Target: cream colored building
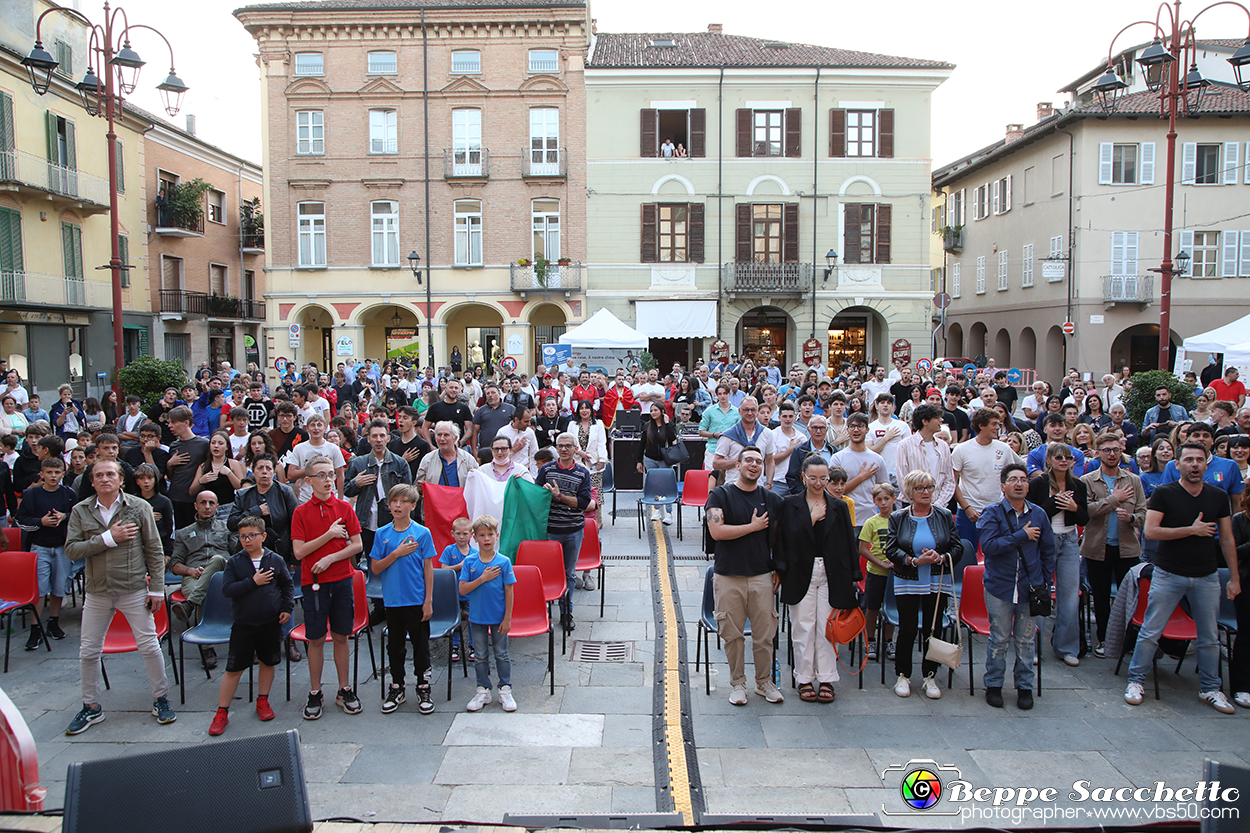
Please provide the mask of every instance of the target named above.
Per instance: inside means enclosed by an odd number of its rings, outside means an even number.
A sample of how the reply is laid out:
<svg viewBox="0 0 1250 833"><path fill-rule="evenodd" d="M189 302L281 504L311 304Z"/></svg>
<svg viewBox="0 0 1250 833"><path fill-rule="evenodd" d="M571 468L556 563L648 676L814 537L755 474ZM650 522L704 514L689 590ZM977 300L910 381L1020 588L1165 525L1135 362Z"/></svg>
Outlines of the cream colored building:
<svg viewBox="0 0 1250 833"><path fill-rule="evenodd" d="M1167 121L1159 118L1159 101L1136 76L1117 110L1107 115L1087 92L1097 73L1091 72L1070 86L1075 104L1058 111L1040 104L1036 125L1009 125L1004 139L934 172L932 185L944 202L944 214L933 227L946 227L945 286L954 301L947 314L946 351L949 355L994 357L998 367L1034 368L1043 379L1056 379L1070 366L1098 376L1127 366L1136 371L1157 368ZM1245 314L1250 262L1250 226L1245 214L1250 188L1246 162L1250 155L1250 95L1216 85L1195 117L1178 120L1173 256L1183 250L1193 256L1189 274L1173 280L1170 341L1175 349L1185 337L1228 323ZM1212 78L1235 48L1216 41L1204 59ZM1061 328L1068 319L1076 326L1074 336L1065 337Z"/></svg>
<svg viewBox="0 0 1250 833"><path fill-rule="evenodd" d="M735 352L759 358L775 355L783 366L802 360L802 342L815 336L823 363L875 359L889 364L893 342L909 341L912 362L930 353L932 295L930 255L931 93L954 69L950 64L727 35L714 23L706 33L595 34L586 67L588 220L591 229L588 301L592 308L604 307L647 334L661 367L709 355L710 342L719 335ZM838 267L827 275L826 254L838 253Z"/></svg>
<svg viewBox="0 0 1250 833"><path fill-rule="evenodd" d="M272 3L242 8L234 13L257 42L262 86L266 222L267 316L265 329L270 371L276 358L327 365L406 352L427 365L432 340L435 365L446 366L452 346L458 346L467 364L475 341L489 358L494 348L532 369L537 348L586 316L582 261L586 259L585 104L582 66L588 37L585 4L504 0L486 5L453 1L417 7L381 7L373 1ZM410 271L409 253L419 254L422 283ZM545 274L535 274L540 256L551 263Z"/></svg>

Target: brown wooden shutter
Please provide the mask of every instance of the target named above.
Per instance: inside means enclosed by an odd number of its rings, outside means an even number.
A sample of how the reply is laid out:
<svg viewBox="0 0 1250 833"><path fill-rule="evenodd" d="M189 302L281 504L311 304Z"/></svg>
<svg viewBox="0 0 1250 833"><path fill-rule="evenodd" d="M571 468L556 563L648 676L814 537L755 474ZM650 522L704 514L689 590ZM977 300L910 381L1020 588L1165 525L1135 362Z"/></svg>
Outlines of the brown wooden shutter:
<svg viewBox="0 0 1250 833"><path fill-rule="evenodd" d="M838 158L846 156L846 132L847 110L833 107L830 111L830 148L829 153L830 157Z"/></svg>
<svg viewBox="0 0 1250 833"><path fill-rule="evenodd" d="M844 209L844 247L843 264L857 264L861 262L860 251L860 204L845 204Z"/></svg>
<svg viewBox="0 0 1250 833"><path fill-rule="evenodd" d="M735 206L736 214L735 255L736 262L743 263L752 262L753 243L752 236L752 205L748 203L740 203Z"/></svg>
<svg viewBox="0 0 1250 833"><path fill-rule="evenodd" d="M688 254L687 261L701 263L705 261L705 206L701 203L690 203L688 207Z"/></svg>
<svg viewBox="0 0 1250 833"><path fill-rule="evenodd" d="M658 140L657 136L658 126L658 113L656 109L642 108L640 112L640 156L646 158L656 157L658 153Z"/></svg>
<svg viewBox="0 0 1250 833"><path fill-rule="evenodd" d="M736 157L753 157L752 146L752 119L753 111L749 109L736 109Z"/></svg>
<svg viewBox="0 0 1250 833"><path fill-rule="evenodd" d="M642 204L641 209L641 236L640 261L644 263L653 263L658 261L658 204Z"/></svg>
<svg viewBox="0 0 1250 833"><path fill-rule="evenodd" d="M788 263L797 263L799 259L799 205L795 203L786 203L783 209L783 223L782 234L783 238L782 253L782 261Z"/></svg>
<svg viewBox="0 0 1250 833"><path fill-rule="evenodd" d="M688 149L690 157L697 157L701 158L706 156L706 110L702 108L689 110L689 145Z"/></svg>
<svg viewBox="0 0 1250 833"><path fill-rule="evenodd" d="M801 138L802 112L800 108L787 108L784 117L785 139L785 157L801 157Z"/></svg>
<svg viewBox="0 0 1250 833"><path fill-rule="evenodd" d="M895 111L891 109L880 109L878 113L878 157L883 158L894 158L894 145Z"/></svg>
<svg viewBox="0 0 1250 833"><path fill-rule="evenodd" d="M879 204L876 209L877 219L875 264L890 264L890 253L892 206L887 204Z"/></svg>

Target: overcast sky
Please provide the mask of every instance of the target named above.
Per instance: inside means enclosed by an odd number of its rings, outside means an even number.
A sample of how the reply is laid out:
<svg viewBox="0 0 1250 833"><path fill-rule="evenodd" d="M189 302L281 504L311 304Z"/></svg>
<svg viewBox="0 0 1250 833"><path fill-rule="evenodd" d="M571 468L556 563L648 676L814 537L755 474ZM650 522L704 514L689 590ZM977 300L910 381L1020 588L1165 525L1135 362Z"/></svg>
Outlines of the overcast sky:
<svg viewBox="0 0 1250 833"><path fill-rule="evenodd" d="M1037 102L1064 103L1057 89L1105 60L1112 36L1135 19L1154 16L1157 4L1144 2L1069 0L1014 4L988 0L958 0L941 4L925 0L878 0L855 3L824 0L790 0L777 5L739 0L592 0L591 11L601 32L704 31L709 23L723 23L725 34L746 35L956 63L954 74L934 93L932 154L937 167L1002 138L1007 123L1034 123ZM261 162L259 75L254 59L255 44L231 13L244 0L121 0L133 23L146 23L162 30L174 45L179 76L191 87L183 112L196 114L200 137L255 162ZM153 86L163 79L162 46L140 32L133 45L150 62L133 99L151 112L163 112ZM1226 6L1203 16L1196 31L1204 37L1242 37L1248 26L1243 12ZM1149 29L1141 26L1122 37L1117 46L1149 40ZM96 22L100 19L102 2L79 0L79 8ZM1208 4L1190 3L1182 9L1190 17Z"/></svg>

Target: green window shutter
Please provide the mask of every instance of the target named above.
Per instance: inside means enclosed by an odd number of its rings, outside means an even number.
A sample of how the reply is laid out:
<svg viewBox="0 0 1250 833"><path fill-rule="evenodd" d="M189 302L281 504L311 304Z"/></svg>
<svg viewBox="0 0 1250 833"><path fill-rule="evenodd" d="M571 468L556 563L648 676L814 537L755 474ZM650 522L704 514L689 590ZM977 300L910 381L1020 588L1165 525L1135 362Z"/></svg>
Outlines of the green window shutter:
<svg viewBox="0 0 1250 833"><path fill-rule="evenodd" d="M77 170L76 159L76 153L75 130L74 124L66 119L66 135L67 157L66 167L72 170Z"/></svg>
<svg viewBox="0 0 1250 833"><path fill-rule="evenodd" d="M15 147L14 107L12 96L7 93L0 92L0 151L13 151Z"/></svg>
<svg viewBox="0 0 1250 833"><path fill-rule="evenodd" d="M14 210L0 207L0 272L24 272L21 231L21 214Z"/></svg>
<svg viewBox="0 0 1250 833"><path fill-rule="evenodd" d="M75 269L74 276L80 280L84 278L83 244L82 237L82 227L75 225L72 226L74 247L75 263Z"/></svg>
<svg viewBox="0 0 1250 833"><path fill-rule="evenodd" d="M122 266L129 266L128 237L120 234L118 239L119 249L119 256ZM130 270L125 268L121 270L121 286L124 288L130 286Z"/></svg>
<svg viewBox="0 0 1250 833"><path fill-rule="evenodd" d="M119 139L116 143L116 173L117 189L119 193L125 193L124 156L124 146Z"/></svg>
<svg viewBox="0 0 1250 833"><path fill-rule="evenodd" d="M53 164L59 164L58 141L58 117L50 111L46 111L47 135L47 157Z"/></svg>
<svg viewBox="0 0 1250 833"><path fill-rule="evenodd" d="M83 276L82 231L80 227L69 223L62 223L65 276L81 280Z"/></svg>

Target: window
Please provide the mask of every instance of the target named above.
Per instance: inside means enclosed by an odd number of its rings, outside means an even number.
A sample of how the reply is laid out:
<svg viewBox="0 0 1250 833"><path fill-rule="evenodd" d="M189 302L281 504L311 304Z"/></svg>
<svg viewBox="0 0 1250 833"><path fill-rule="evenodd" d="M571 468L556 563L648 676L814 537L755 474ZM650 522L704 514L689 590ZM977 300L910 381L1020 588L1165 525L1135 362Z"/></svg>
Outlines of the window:
<svg viewBox="0 0 1250 833"><path fill-rule="evenodd" d="M294 76L320 76L324 74L323 54L318 52L304 52L295 54L294 67Z"/></svg>
<svg viewBox="0 0 1250 833"><path fill-rule="evenodd" d="M183 289L185 275L183 259L166 255L161 255L161 291L179 292ZM177 308L169 311L182 311L181 301L179 299Z"/></svg>
<svg viewBox="0 0 1250 833"><path fill-rule="evenodd" d="M989 216L989 204L988 200L989 188L988 184L975 188L973 194L973 219L979 221Z"/></svg>
<svg viewBox="0 0 1250 833"><path fill-rule="evenodd" d="M210 295L224 296L228 295L228 271L226 266L221 264L209 264L209 277Z"/></svg>
<svg viewBox="0 0 1250 833"><path fill-rule="evenodd" d="M1008 264L1009 260L1007 250L1004 249L998 253L998 282L997 291L1008 291Z"/></svg>
<svg viewBox="0 0 1250 833"><path fill-rule="evenodd" d="M398 203L393 201L373 201L371 205L371 234L372 266L377 267L399 267L400 261Z"/></svg>
<svg viewBox="0 0 1250 833"><path fill-rule="evenodd" d="M1219 167L1219 152L1220 148L1218 144L1198 144L1196 148L1196 159L1193 180L1193 184L1217 184L1217 179Z"/></svg>
<svg viewBox="0 0 1250 833"><path fill-rule="evenodd" d="M128 236L118 234L118 248L119 258L122 268L120 272L121 287L125 288L130 287L129 249Z"/></svg>
<svg viewBox="0 0 1250 833"><path fill-rule="evenodd" d="M706 153L706 110L702 108L674 109L643 108L640 112L640 156L646 158L657 158L704 157Z"/></svg>
<svg viewBox="0 0 1250 833"><path fill-rule="evenodd" d="M674 203L670 204L646 204L642 205L641 253L640 260L645 263L664 262L682 262L691 263L702 262L704 258L704 205L700 203ZM748 236L752 206L742 206L747 210Z"/></svg>
<svg viewBox="0 0 1250 833"><path fill-rule="evenodd" d="M367 75L397 75L397 60L396 53L392 51L370 51L367 57Z"/></svg>
<svg viewBox="0 0 1250 833"><path fill-rule="evenodd" d="M242 295L243 299L252 300L256 298L255 273L253 270L245 270L243 273Z"/></svg>
<svg viewBox="0 0 1250 833"><path fill-rule="evenodd" d="M394 154L398 152L397 141L397 110L369 110L369 133L370 139L369 154Z"/></svg>
<svg viewBox="0 0 1250 833"><path fill-rule="evenodd" d="M948 225L954 227L960 227L964 225L965 221L965 201L966 191L963 189L953 193L949 196Z"/></svg>
<svg viewBox="0 0 1250 833"><path fill-rule="evenodd" d="M530 137L531 145L530 172L535 175L559 175L559 110L554 108L531 108L530 113Z"/></svg>
<svg viewBox="0 0 1250 833"><path fill-rule="evenodd" d="M1139 233L1135 231L1112 231L1111 276L1136 276L1138 272L1138 245Z"/></svg>
<svg viewBox="0 0 1250 833"><path fill-rule="evenodd" d="M476 200L459 200L454 203L454 264L462 266L483 264L482 245L482 223L481 202Z"/></svg>
<svg viewBox="0 0 1250 833"><path fill-rule="evenodd" d="M558 200L539 199L532 202L533 253L535 258L541 257L554 261L560 257L560 227L559 204Z"/></svg>
<svg viewBox="0 0 1250 833"><path fill-rule="evenodd" d="M63 194L76 195L78 188L76 156L76 133L74 123L49 111L46 113L47 123L48 157L51 164L48 171L49 183L52 190Z"/></svg>
<svg viewBox="0 0 1250 833"><path fill-rule="evenodd" d="M125 193L124 147L121 140L117 140L115 146L116 175L117 189L119 193Z"/></svg>
<svg viewBox="0 0 1250 833"><path fill-rule="evenodd" d="M1026 288L1034 286L1034 248L1033 244L1027 244L1023 247L1022 264L1022 287Z"/></svg>
<svg viewBox="0 0 1250 833"><path fill-rule="evenodd" d="M1219 250L1219 231L1194 231L1193 236L1192 259L1190 270L1190 278L1215 278L1219 276L1218 270Z"/></svg>
<svg viewBox="0 0 1250 833"><path fill-rule="evenodd" d="M1238 180L1240 142L1227 142L1222 145L1215 143L1204 144L1194 143L1184 143L1182 149L1181 180L1183 184L1195 185L1236 184Z"/></svg>
<svg viewBox="0 0 1250 833"><path fill-rule="evenodd" d="M992 211L994 215L1000 215L1009 212L1012 206L1012 176L1008 175L992 183L991 190Z"/></svg>
<svg viewBox="0 0 1250 833"><path fill-rule="evenodd" d="M1054 197L1062 195L1066 186L1067 176L1066 160L1064 155L1057 155L1052 158L1051 169L1051 196Z"/></svg>
<svg viewBox="0 0 1250 833"><path fill-rule="evenodd" d="M762 110L753 112L752 121L752 132L753 156L757 157L776 156L783 156L784 126L784 112L780 110Z"/></svg>
<svg viewBox="0 0 1250 833"><path fill-rule="evenodd" d="M846 157L875 157L876 137L876 110L848 110L846 114Z"/></svg>
<svg viewBox="0 0 1250 833"><path fill-rule="evenodd" d="M297 155L323 155L325 151L324 132L324 116L323 111L297 111L296 115L297 129Z"/></svg>
<svg viewBox="0 0 1250 833"><path fill-rule="evenodd" d="M1064 237L1061 235L1050 238L1050 243L1049 254L1047 259L1053 261L1065 261L1064 242ZM1046 277L1052 283L1064 280L1064 272ZM1043 271L1045 277L1045 264Z"/></svg>
<svg viewBox="0 0 1250 833"><path fill-rule="evenodd" d="M482 172L481 111L477 109L453 109L453 135L452 140L454 173L458 176L480 176Z"/></svg>
<svg viewBox="0 0 1250 833"><path fill-rule="evenodd" d="M752 210L751 261L758 263L782 263L782 232L783 206L779 204L754 204Z"/></svg>
<svg viewBox="0 0 1250 833"><path fill-rule="evenodd" d="M64 273L66 279L66 303L73 305L85 305L84 266L83 255L82 226L62 222L62 233Z"/></svg>
<svg viewBox="0 0 1250 833"><path fill-rule="evenodd" d="M892 206L885 204L852 204L844 204L844 264L890 264L890 246Z"/></svg>
<svg viewBox="0 0 1250 833"><path fill-rule="evenodd" d="M785 107L790 102L778 102L766 108L754 109L737 109L736 114L736 156L740 158L751 157L801 157L802 112L800 108ZM845 149L845 129L838 136L836 149Z"/></svg>
<svg viewBox="0 0 1250 833"><path fill-rule="evenodd" d="M1034 167L1027 167L1024 172L1022 200L1022 205L1027 206L1031 203L1031 196L1036 193L1036 172Z"/></svg>
<svg viewBox="0 0 1250 833"><path fill-rule="evenodd" d="M533 49L528 52L529 58L528 68L530 73L554 73L558 71L558 52L553 49Z"/></svg>
<svg viewBox="0 0 1250 833"><path fill-rule="evenodd" d="M976 261L976 294L981 295L986 293L986 260L985 256L979 256Z"/></svg>
<svg viewBox="0 0 1250 833"><path fill-rule="evenodd" d="M955 262L952 269L951 294L953 298L959 298L961 295L961 288L960 284L961 276L961 265Z"/></svg>
<svg viewBox="0 0 1250 833"><path fill-rule="evenodd" d="M60 40L54 40L53 58L59 63L56 71L60 74L67 77L73 77L73 63L72 48L70 44Z"/></svg>
<svg viewBox="0 0 1250 833"><path fill-rule="evenodd" d="M663 262L684 262L688 261L687 254L688 226L689 208L687 204L660 204L658 208L658 261Z"/></svg>
<svg viewBox="0 0 1250 833"><path fill-rule="evenodd" d="M463 74L481 74L480 52L473 50L454 50L451 54L451 73L456 75Z"/></svg>
<svg viewBox="0 0 1250 833"><path fill-rule="evenodd" d="M303 267L323 267L327 265L326 248L326 223L324 203L319 202L299 203L297 212L298 224L298 266Z"/></svg>
<svg viewBox="0 0 1250 833"><path fill-rule="evenodd" d="M1115 144L1112 150L1112 175L1111 180L1113 184L1135 184L1137 180L1138 145Z"/></svg>
<svg viewBox="0 0 1250 833"><path fill-rule="evenodd" d="M1099 184L1153 184L1155 143L1128 144L1109 143L1104 142L1099 145Z"/></svg>
<svg viewBox="0 0 1250 833"><path fill-rule="evenodd" d="M210 189L207 194L208 220L214 223L225 224L226 196L224 192L214 189Z"/></svg>

